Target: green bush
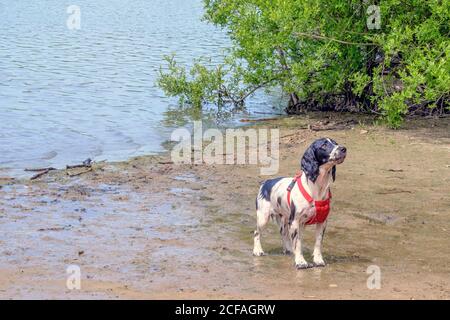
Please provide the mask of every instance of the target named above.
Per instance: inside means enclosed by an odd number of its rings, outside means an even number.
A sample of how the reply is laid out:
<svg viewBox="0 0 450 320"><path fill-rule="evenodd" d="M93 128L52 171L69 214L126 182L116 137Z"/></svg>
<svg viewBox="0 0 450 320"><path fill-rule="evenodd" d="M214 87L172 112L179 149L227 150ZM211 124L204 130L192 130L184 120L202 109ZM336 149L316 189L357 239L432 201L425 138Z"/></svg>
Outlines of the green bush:
<svg viewBox="0 0 450 320"><path fill-rule="evenodd" d="M264 87L280 87L290 98L287 112L295 112L313 108L379 113L392 127L398 127L407 113L425 114L448 112L450 85L450 67L448 59L450 52L449 32L450 2L434 0L426 1L412 0L408 1L386 0L373 3L369 1L270 0L204 0L206 20L225 29L232 40L232 46L223 64L215 67L206 67L204 63L197 61L189 72L177 65L173 57L167 58L169 68L161 71L158 83L168 96L179 96L181 100L199 107L206 103L221 104L225 103L240 104L257 89Z"/></svg>

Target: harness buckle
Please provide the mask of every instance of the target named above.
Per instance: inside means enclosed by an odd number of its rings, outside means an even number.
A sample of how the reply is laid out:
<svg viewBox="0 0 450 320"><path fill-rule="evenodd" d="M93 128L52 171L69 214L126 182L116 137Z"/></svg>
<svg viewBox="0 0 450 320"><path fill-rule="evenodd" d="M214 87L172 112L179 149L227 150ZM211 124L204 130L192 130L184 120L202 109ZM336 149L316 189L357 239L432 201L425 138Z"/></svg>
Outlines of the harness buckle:
<svg viewBox="0 0 450 320"><path fill-rule="evenodd" d="M295 185L297 181L296 179L293 179L289 185L288 184L287 191L290 192L291 192Z"/></svg>

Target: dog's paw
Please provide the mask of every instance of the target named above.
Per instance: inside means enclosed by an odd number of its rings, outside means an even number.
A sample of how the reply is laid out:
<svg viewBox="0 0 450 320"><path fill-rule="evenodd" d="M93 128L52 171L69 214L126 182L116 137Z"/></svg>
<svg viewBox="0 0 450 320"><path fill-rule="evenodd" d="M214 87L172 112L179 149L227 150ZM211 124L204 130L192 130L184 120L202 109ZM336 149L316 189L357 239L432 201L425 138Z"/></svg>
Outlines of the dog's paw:
<svg viewBox="0 0 450 320"><path fill-rule="evenodd" d="M325 261L321 258L314 258L313 263L315 267L325 267L326 265Z"/></svg>
<svg viewBox="0 0 450 320"><path fill-rule="evenodd" d="M300 263L296 263L295 265L296 269L300 270L305 269L312 268L313 266L313 264L307 262L304 262Z"/></svg>
<svg viewBox="0 0 450 320"><path fill-rule="evenodd" d="M262 251L254 250L253 253L254 256L263 256L265 255L264 251Z"/></svg>
<svg viewBox="0 0 450 320"><path fill-rule="evenodd" d="M319 262L314 262L314 267L325 267L326 265L327 264L323 261Z"/></svg>

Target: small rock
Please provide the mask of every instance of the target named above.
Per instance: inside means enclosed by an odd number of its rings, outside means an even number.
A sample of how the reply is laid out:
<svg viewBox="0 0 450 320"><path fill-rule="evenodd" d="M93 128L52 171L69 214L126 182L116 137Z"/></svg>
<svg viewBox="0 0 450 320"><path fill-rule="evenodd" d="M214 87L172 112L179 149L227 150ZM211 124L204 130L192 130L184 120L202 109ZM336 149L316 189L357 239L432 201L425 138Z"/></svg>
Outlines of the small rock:
<svg viewBox="0 0 450 320"><path fill-rule="evenodd" d="M368 130L362 130L361 129L360 134L367 134L368 132Z"/></svg>
<svg viewBox="0 0 450 320"><path fill-rule="evenodd" d="M388 171L393 172L403 172L403 169L395 168L391 168L393 169L388 169Z"/></svg>

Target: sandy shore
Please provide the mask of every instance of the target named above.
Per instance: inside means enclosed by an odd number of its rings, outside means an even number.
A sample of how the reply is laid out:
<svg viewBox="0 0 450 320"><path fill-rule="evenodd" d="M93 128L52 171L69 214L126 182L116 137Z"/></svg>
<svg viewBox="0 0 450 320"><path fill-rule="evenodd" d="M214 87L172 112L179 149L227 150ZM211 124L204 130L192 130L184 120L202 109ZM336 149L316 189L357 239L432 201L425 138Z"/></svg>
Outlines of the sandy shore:
<svg viewBox="0 0 450 320"><path fill-rule="evenodd" d="M328 267L297 271L293 266L293 258L282 254L281 241L274 223L261 238L268 256L252 257L252 233L255 223L254 199L261 181L269 177L259 175L258 166L233 165L172 165L166 155L136 158L126 162L96 164L93 171L74 177L68 177L65 171L55 171L34 181L0 178L0 298L41 298L60 299L127 298L138 299L187 298L330 299L335 298L376 299L450 299L450 126L449 119L413 121L402 130L394 131L362 122L347 129L316 132L303 128L310 122L318 120L297 117L257 124L266 127L278 127L282 130L280 176L292 176L298 169L299 156L316 137L329 136L348 147L349 155L345 163L339 167L334 188L333 208L324 244L324 256ZM67 290L66 285L66 267L77 264L81 269L81 290ZM366 269L371 265L379 266L381 271L381 290L368 290ZM306 238L306 258L310 259L313 231L309 227Z"/></svg>

